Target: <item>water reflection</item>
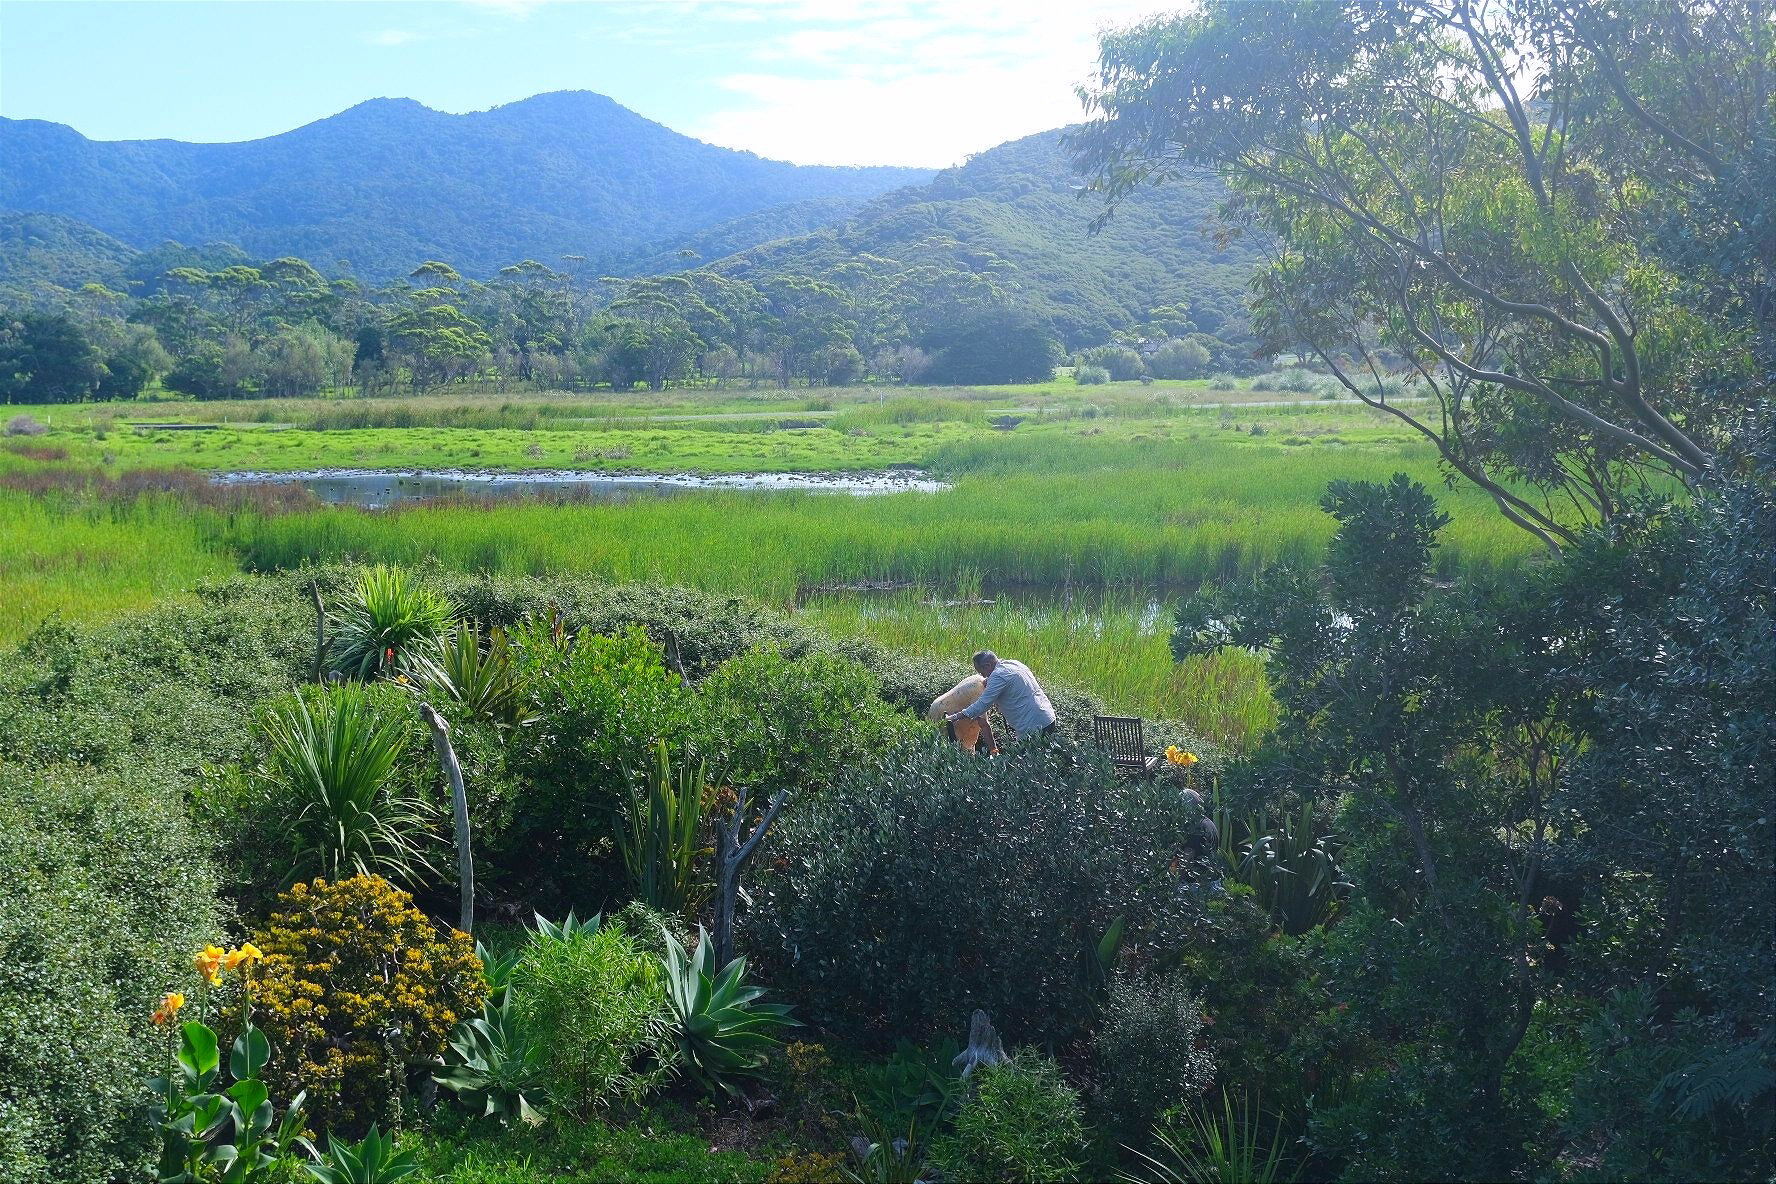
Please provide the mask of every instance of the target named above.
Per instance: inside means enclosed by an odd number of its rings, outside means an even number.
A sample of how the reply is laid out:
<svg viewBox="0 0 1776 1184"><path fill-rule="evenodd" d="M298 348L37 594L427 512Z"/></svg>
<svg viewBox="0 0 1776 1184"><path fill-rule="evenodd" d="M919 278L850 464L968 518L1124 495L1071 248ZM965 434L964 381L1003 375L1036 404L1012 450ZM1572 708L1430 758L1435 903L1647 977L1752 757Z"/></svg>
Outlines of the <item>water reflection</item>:
<svg viewBox="0 0 1776 1184"><path fill-rule="evenodd" d="M820 493L865 496L906 492L938 492L949 486L912 471L868 474L735 474L708 476L685 474L610 474L575 471L508 472L351 470L340 469L282 473L236 472L215 474L210 480L221 485L264 484L301 484L325 503L375 509L442 500L535 500L618 502L705 490Z"/></svg>

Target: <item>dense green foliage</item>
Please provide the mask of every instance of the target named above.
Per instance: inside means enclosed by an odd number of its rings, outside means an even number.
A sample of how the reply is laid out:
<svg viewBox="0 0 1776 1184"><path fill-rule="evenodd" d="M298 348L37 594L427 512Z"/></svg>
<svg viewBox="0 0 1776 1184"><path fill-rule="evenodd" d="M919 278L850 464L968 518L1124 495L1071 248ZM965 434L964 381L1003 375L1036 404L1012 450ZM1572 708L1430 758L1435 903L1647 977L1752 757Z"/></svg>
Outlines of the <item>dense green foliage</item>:
<svg viewBox="0 0 1776 1184"><path fill-rule="evenodd" d="M714 669L699 685L704 704L696 730L696 745L725 784L766 788L792 787L802 792L819 791L845 768L882 751L903 734L904 717L897 717L883 701L879 678L857 660L829 653L809 653L793 658L777 647L765 646L735 656Z"/></svg>
<svg viewBox="0 0 1776 1184"><path fill-rule="evenodd" d="M52 290L77 290L87 283L97 283L116 291L125 290L125 264L138 253L123 243L72 218L56 214L11 212L0 214L0 302L18 303L36 300Z"/></svg>
<svg viewBox="0 0 1776 1184"><path fill-rule="evenodd" d="M1171 860L1183 849L1187 812L1174 794L1146 783L1121 781L1089 750L1014 744L1004 760L979 761L950 746L919 746L889 753L841 776L830 790L785 815L760 899L756 944L774 977L800 991L821 1024L861 1039L890 1040L958 1031L975 1008L984 1008L1013 1040L1062 1040L1076 1033L1091 1013L1097 945L1120 916L1132 943L1177 943L1189 930L1194 910L1178 892Z"/></svg>
<svg viewBox="0 0 1776 1184"><path fill-rule="evenodd" d="M1124 975L1112 979L1093 1040L1098 1083L1095 1099L1113 1130L1125 1142L1138 1147L1157 1117L1169 1109L1194 1102L1214 1081L1215 1059L1205 1046L1204 1010L1180 975Z"/></svg>
<svg viewBox="0 0 1776 1184"><path fill-rule="evenodd" d="M1008 1184L1042 1184L1073 1179L1079 1171L1084 1141L1083 1110L1077 1091L1066 1082L1055 1062L1025 1049L998 1065L983 1068L956 1112L953 1129L932 1142L931 1157L949 1179L999 1181Z"/></svg>
<svg viewBox="0 0 1776 1184"><path fill-rule="evenodd" d="M23 1184L79 1184L139 1177L152 1160L151 1132L141 1118L146 1099L141 1083L162 1067L164 1040L148 1021L164 990L189 983L190 953L215 937L221 919L207 845L186 819L178 780L149 767L105 773L61 763L34 769L0 761L0 986L9 1001L0 1044L0 1175Z"/></svg>
<svg viewBox="0 0 1776 1184"><path fill-rule="evenodd" d="M529 938L508 985L519 1025L539 1046L540 1075L556 1104L581 1113L635 1099L659 1082L669 1063L666 996L663 972L657 960L647 956L621 926L606 925L559 937L540 932Z"/></svg>
<svg viewBox="0 0 1776 1184"><path fill-rule="evenodd" d="M1343 522L1324 573L1273 572L1248 591L1210 597L1180 614L1179 648L1230 643L1268 646L1283 718L1272 749L1251 762L1247 792L1270 804L1305 801L1336 815L1355 892L1346 915L1318 944L1329 973L1350 985L1337 1039L1358 1046L1347 1083L1316 1104L1309 1135L1316 1149L1361 1176L1503 1174L1563 1139L1603 1148L1620 1174L1735 1175L1770 1149L1769 998L1760 986L1775 963L1770 882L1752 871L1776 857L1767 810L1771 723L1769 490L1756 479L1702 494L1691 507L1657 509L1643 534L1592 541L1526 589L1432 588L1427 575L1439 521L1425 492L1400 479L1388 486L1335 486L1325 504ZM1557 1102L1539 1109L1523 1078L1568 1041L1585 1048L1584 1068L1566 1059ZM1577 1029L1549 1011L1576 989L1609 1017ZM1628 1105L1639 1119L1618 1131L1597 1124ZM1600 1102L1628 1079L1645 1092ZM1658 1151L1637 1133L1658 1126Z"/></svg>

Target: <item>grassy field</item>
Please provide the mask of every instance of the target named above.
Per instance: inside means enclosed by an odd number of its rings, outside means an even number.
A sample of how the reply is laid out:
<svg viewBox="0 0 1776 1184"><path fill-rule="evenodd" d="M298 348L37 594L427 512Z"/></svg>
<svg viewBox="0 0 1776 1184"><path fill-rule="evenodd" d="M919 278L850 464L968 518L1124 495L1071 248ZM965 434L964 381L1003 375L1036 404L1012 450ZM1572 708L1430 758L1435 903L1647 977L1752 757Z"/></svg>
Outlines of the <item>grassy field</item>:
<svg viewBox="0 0 1776 1184"><path fill-rule="evenodd" d="M212 525L168 500L116 506L87 500L41 499L10 491L0 491L0 644L13 643L45 620L102 620L140 610L184 594L202 580L224 576L238 569L233 555L214 540Z"/></svg>
<svg viewBox="0 0 1776 1184"><path fill-rule="evenodd" d="M829 405L816 425L787 428L768 420L713 418L686 424L546 415L534 426L401 426L136 432L92 408L56 410L51 430L0 450L0 512L0 640L15 640L48 616L88 620L134 609L231 569L285 569L311 560L439 561L456 568L664 581L733 593L799 611L835 633L862 635L915 652L951 656L985 645L1018 653L1121 710L1183 719L1232 744L1264 729L1271 709L1255 659L1172 665L1165 647L1166 614L1148 608L1202 582L1248 574L1274 561L1312 562L1331 532L1317 499L1333 478L1380 480L1404 470L1432 487L1452 515L1441 570L1510 567L1530 552L1529 543L1470 488L1444 489L1430 451L1376 412L1309 399L1287 406L1199 408L1133 383L1087 388L907 392L885 402L847 392L796 392L799 402ZM614 503L435 504L378 513L344 509L271 510L145 493L124 503L67 491L38 496L44 474L112 474L161 466L198 470L459 467L729 472L877 469L916 464L954 483L948 491L859 498L801 493L708 493ZM733 416L733 392L662 392L697 415ZM996 604L958 610L930 604L984 589ZM986 411L1025 407L1015 431L993 430ZM885 599L847 589L879 582L921 589ZM450 405L432 399L413 406L415 421L448 418ZM1058 609L1063 590L1091 609Z"/></svg>
<svg viewBox="0 0 1776 1184"><path fill-rule="evenodd" d="M417 395L360 397L346 392L309 398L200 401L167 394L135 400L19 409L56 428L100 424L126 431L130 423L210 423L326 429L336 427L550 427L565 421L619 421L721 416L825 416L852 409L938 402L991 410L1030 409L1049 414L1071 411L1144 417L1178 408L1208 404L1286 401L1316 402L1327 393L1322 378L1313 390L1283 390L1308 384L1285 376L1080 385L1067 378L1012 387L842 387L838 388L686 387L620 392L513 392L462 384Z"/></svg>

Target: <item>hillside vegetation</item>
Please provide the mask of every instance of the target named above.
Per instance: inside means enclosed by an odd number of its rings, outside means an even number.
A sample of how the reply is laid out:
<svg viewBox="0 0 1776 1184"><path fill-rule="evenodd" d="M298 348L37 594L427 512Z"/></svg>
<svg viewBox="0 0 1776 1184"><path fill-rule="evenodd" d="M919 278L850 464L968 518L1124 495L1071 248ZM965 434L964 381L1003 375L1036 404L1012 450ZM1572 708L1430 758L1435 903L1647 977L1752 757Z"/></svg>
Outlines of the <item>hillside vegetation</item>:
<svg viewBox="0 0 1776 1184"><path fill-rule="evenodd" d="M65 214L140 248L170 239L189 243L234 242L256 256L299 255L329 266L344 259L364 278L379 280L405 274L419 259L444 258L478 276L525 257L583 256L595 264L768 207L826 197L868 197L930 176L926 169L796 166L702 143L589 92L557 92L462 116L443 113L406 99L377 99L280 135L235 144L89 140L70 127L38 120L0 120L0 209Z"/></svg>
<svg viewBox="0 0 1776 1184"><path fill-rule="evenodd" d="M767 243L710 264L711 269L750 280L781 274L812 275L870 258L987 275L1014 294L1014 301L1046 322L1068 347L1096 344L1146 321L1151 310L1180 306L1197 331L1233 340L1243 335L1245 286L1258 259L1262 237L1219 241L1215 213L1227 190L1205 171L1134 193L1095 235L1091 224L1105 211L1102 199L1084 189L1060 128L1001 145L941 173L927 185L900 189L867 203L855 216L807 234Z"/></svg>

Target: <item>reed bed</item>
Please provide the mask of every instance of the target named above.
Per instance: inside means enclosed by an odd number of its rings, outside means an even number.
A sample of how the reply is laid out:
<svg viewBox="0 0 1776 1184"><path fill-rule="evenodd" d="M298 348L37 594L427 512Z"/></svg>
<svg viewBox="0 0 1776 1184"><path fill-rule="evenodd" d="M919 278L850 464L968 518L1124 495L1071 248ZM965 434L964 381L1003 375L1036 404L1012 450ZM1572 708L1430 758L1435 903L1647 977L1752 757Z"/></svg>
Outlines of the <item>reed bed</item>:
<svg viewBox="0 0 1776 1184"><path fill-rule="evenodd" d="M1332 522L1316 505L1328 481L1337 476L1380 481L1403 469L1435 486L1436 468L1413 447L1290 448L1209 436L1204 439L1109 443L1033 437L960 447L940 461L957 483L949 492L860 498L794 493L712 493L594 505L425 506L382 513L342 511L238 518L227 535L249 567L278 570L312 559L371 558L405 563L430 558L460 568L534 572L574 572L619 579L656 579L790 603L802 589L899 580L944 588L978 577L988 586L1129 588L1148 594L1247 575L1275 561L1313 562L1330 536ZM1478 493L1442 490L1438 493L1455 518L1439 560L1443 573L1512 566L1530 551L1528 538L1501 520Z"/></svg>
<svg viewBox="0 0 1776 1184"><path fill-rule="evenodd" d="M20 490L0 488L0 646L16 643L47 620L83 621L102 620L136 612L188 593L201 581L223 577L238 569L233 556L215 541L212 522L164 494L111 502L56 493L34 496Z"/></svg>

